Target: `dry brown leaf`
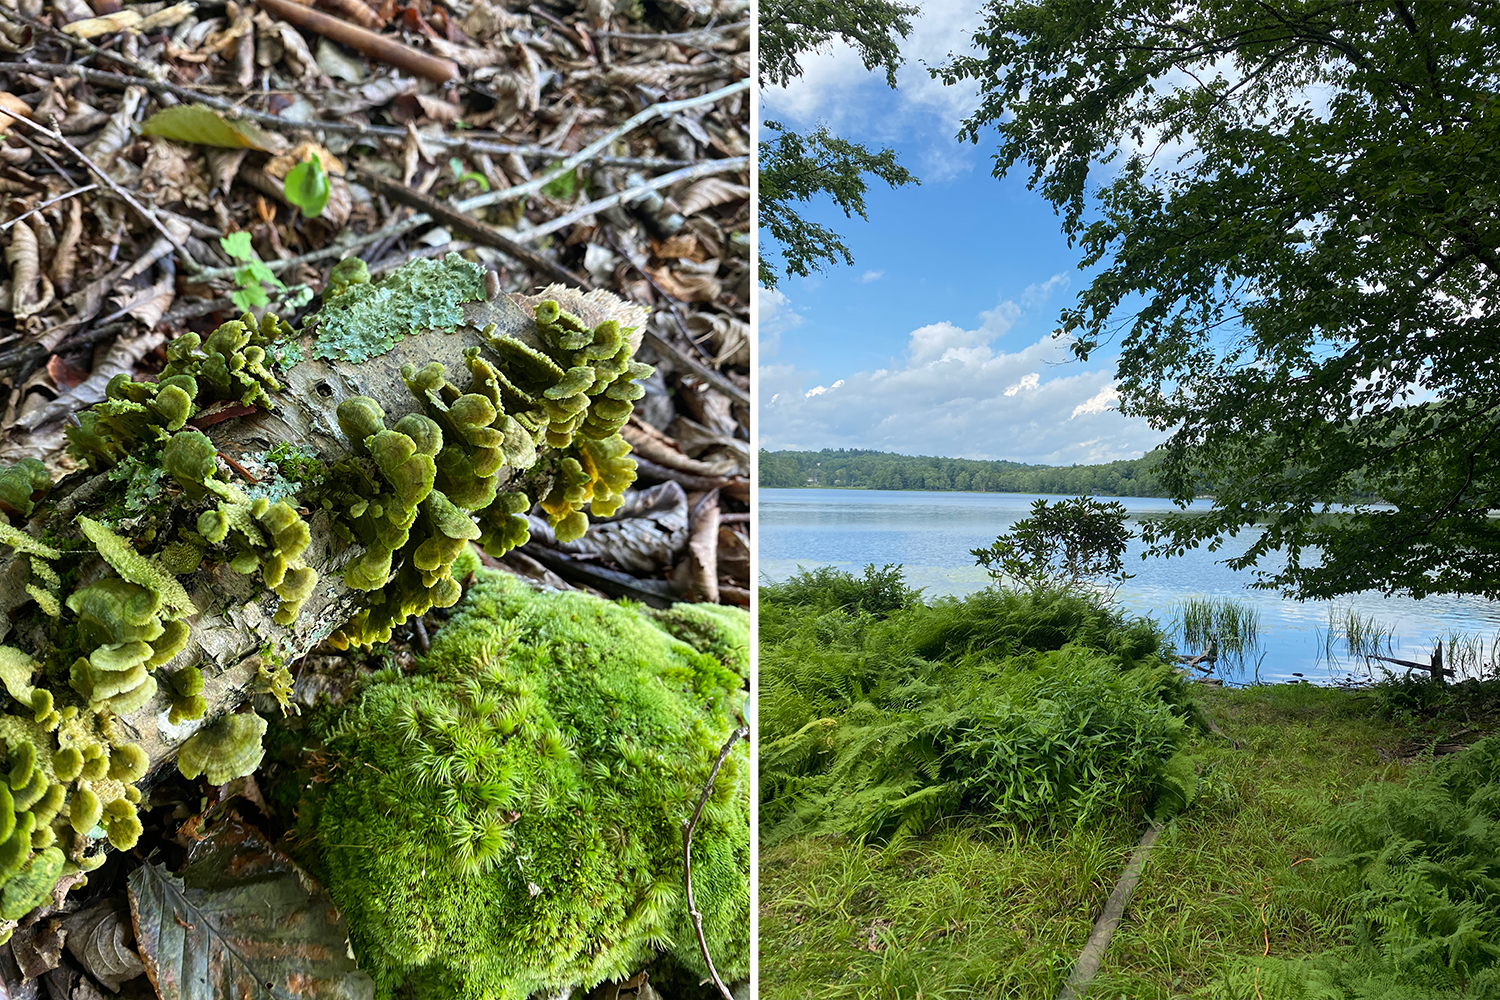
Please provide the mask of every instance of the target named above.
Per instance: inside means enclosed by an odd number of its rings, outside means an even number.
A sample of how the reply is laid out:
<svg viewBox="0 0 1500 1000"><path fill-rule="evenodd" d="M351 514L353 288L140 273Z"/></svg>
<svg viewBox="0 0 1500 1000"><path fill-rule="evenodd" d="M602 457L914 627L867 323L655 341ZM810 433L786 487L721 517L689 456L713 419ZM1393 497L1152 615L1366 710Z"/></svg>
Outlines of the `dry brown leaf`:
<svg viewBox="0 0 1500 1000"><path fill-rule="evenodd" d="M111 14L72 22L62 27L63 32L82 39L88 39L107 34L112 34L139 27L144 19L140 13L133 10L122 10Z"/></svg>
<svg viewBox="0 0 1500 1000"><path fill-rule="evenodd" d="M11 226L11 236L5 255L11 274L11 310L17 320L33 315L52 302L53 294L52 284L41 271L40 259L36 234L26 220Z"/></svg>
<svg viewBox="0 0 1500 1000"><path fill-rule="evenodd" d="M25 413L16 420L16 426L28 430L62 419L69 414L85 408L103 400L108 383L117 373L133 373L136 363L149 352L162 345L166 339L164 334L147 332L134 337L121 336L87 379L72 390L62 394L42 408Z"/></svg>
<svg viewBox="0 0 1500 1000"><path fill-rule="evenodd" d="M198 5L190 0L183 0L183 2L167 7L145 17L138 28L144 35L155 31L175 27L194 14Z"/></svg>
<svg viewBox="0 0 1500 1000"><path fill-rule="evenodd" d="M15 117L25 117L29 119L34 116L31 107L19 97L9 92L0 92L0 134L5 134L14 123ZM2 112L11 112L8 115Z"/></svg>
<svg viewBox="0 0 1500 1000"><path fill-rule="evenodd" d="M245 149L229 149L205 148L205 153L213 183L213 190L228 193L249 150Z"/></svg>
<svg viewBox="0 0 1500 1000"><path fill-rule="evenodd" d="M62 234L59 239L58 246L49 269L49 274L58 292L65 295L70 291L77 264L77 247L82 234L82 200L76 197L69 200L66 204L67 215Z"/></svg>
<svg viewBox="0 0 1500 1000"><path fill-rule="evenodd" d="M697 264L686 262L675 269L662 268L656 269L647 269L655 281L668 296L683 302L712 302L722 293L722 283L715 275L719 265L717 259Z"/></svg>
<svg viewBox="0 0 1500 1000"><path fill-rule="evenodd" d="M424 114L433 121L442 124L450 124L457 120L462 112L462 108L443 99L417 94L416 99Z"/></svg>
<svg viewBox="0 0 1500 1000"><path fill-rule="evenodd" d="M84 148L83 153L99 166L106 166L116 153L134 138L133 125L137 109L146 95L145 87L129 86L121 96L119 109L111 116L98 137Z"/></svg>
<svg viewBox="0 0 1500 1000"><path fill-rule="evenodd" d="M145 968L140 956L133 945L134 935L128 908L124 900L107 899L90 908L68 916L63 922L67 930L66 947L84 968L110 990L117 993L124 982L144 974Z"/></svg>
<svg viewBox="0 0 1500 1000"><path fill-rule="evenodd" d="M226 5L226 12L230 20L228 27L210 34L200 49L200 54L216 54L226 51L237 43L240 38L254 30L254 18L253 9L248 5L243 7L231 0ZM306 49L305 40L302 47Z"/></svg>
<svg viewBox="0 0 1500 1000"><path fill-rule="evenodd" d="M198 168L196 152L187 146L154 136L146 139L147 157L141 168L138 187L142 193L155 195L155 204L168 205L179 201L193 208L208 210L209 181Z"/></svg>
<svg viewBox="0 0 1500 1000"><path fill-rule="evenodd" d="M435 53L451 60L461 66L471 68L481 68L499 65L507 62L503 52L496 48L487 47L481 48L453 43L438 37L431 37L427 41Z"/></svg>
<svg viewBox="0 0 1500 1000"><path fill-rule="evenodd" d="M703 261L707 258L696 236L689 232L675 235L655 246L653 252L658 258L684 258L696 261Z"/></svg>
<svg viewBox="0 0 1500 1000"><path fill-rule="evenodd" d="M142 323L148 330L156 326L175 298L174 279L169 276L156 284L139 290L133 294L115 296L120 311L127 313Z"/></svg>
<svg viewBox="0 0 1500 1000"><path fill-rule="evenodd" d="M718 313L700 312L688 317L687 326L697 342L707 340L716 350L715 365L721 367L728 364L749 368L749 324L731 316Z"/></svg>
<svg viewBox="0 0 1500 1000"><path fill-rule="evenodd" d="M341 176L345 174L346 168L341 160L324 147L314 142L304 141L290 150L270 159L262 168L267 175L283 181L291 169L315 156L319 159L324 170L328 175Z"/></svg>
<svg viewBox="0 0 1500 1000"><path fill-rule="evenodd" d="M741 200L748 200L751 192L749 187L731 182L718 177L709 177L695 183L675 199L682 214L688 216L718 205Z"/></svg>

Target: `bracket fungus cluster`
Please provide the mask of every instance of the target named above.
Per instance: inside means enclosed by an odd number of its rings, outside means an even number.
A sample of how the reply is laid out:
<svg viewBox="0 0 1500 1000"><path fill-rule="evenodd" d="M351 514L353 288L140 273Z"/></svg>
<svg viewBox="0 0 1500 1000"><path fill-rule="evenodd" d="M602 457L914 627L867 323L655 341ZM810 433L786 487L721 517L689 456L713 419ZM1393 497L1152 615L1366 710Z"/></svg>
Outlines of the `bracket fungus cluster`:
<svg viewBox="0 0 1500 1000"><path fill-rule="evenodd" d="M480 268L452 255L442 261L417 261L376 283L358 262L338 266L321 310L300 335L274 317L233 319L207 335L185 333L167 346L167 364L156 379L116 375L102 400L67 430L68 451L84 469L58 484L32 459L0 470L0 642L0 677L9 699L0 708L0 736L9 788L0 788L0 919L68 871L98 864L97 842L128 848L140 833L138 779L178 748L181 772L221 782L256 767L265 723L251 713L221 717L181 743L197 719L235 707L248 686L216 680L269 643L277 656L300 652L324 637L341 647L382 642L409 616L458 602L465 554L473 542L498 555L527 540L526 512L539 504L563 538L581 535L593 514L612 515L636 470L620 431L651 367L632 361L633 332L612 317L586 323L559 306L562 289L541 300L500 298ZM460 347L425 352L468 370L461 388L441 361L419 367L383 357L402 339L430 327L452 330L466 322L465 303L486 299L506 315L510 330L469 328ZM252 477L225 450L239 445L246 463L275 466L242 446L258 434L301 456L295 476ZM139 469L165 489L148 509L124 501L127 479L108 473ZM377 368L386 372L385 395L352 395ZM126 716L151 728L148 754Z"/></svg>

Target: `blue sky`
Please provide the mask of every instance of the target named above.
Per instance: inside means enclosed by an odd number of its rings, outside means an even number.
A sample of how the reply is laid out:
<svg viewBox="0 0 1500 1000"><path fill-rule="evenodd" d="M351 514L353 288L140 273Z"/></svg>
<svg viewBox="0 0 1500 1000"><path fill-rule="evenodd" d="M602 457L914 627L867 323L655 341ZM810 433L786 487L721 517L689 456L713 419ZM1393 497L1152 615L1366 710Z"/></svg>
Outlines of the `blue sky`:
<svg viewBox="0 0 1500 1000"><path fill-rule="evenodd" d="M1100 354L1086 364L1073 361L1064 343L1051 338L1060 311L1087 282L1049 204L1026 188L1024 175L998 181L991 175L994 140L960 144L952 137L976 102L974 91L942 87L922 68L965 46L978 20L976 0L925 2L904 49L907 59L895 92L843 47L804 58L805 75L788 88L763 94L762 115L805 129L822 122L849 139L896 148L902 163L923 182L893 191L876 182L867 199L870 222L849 218L827 204L814 203L804 214L840 233L856 258L853 268L835 267L805 279L784 279L775 292L760 292L760 443L769 450L861 447L906 453L1058 464L1096 462L1140 456L1165 436L1119 414L1113 390L1113 358Z"/></svg>

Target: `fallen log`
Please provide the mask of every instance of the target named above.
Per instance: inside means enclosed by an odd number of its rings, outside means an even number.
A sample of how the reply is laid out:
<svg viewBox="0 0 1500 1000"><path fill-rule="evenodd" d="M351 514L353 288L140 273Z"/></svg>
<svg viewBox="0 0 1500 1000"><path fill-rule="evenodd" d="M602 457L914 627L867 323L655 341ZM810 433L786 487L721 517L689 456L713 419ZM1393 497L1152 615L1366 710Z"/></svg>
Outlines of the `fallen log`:
<svg viewBox="0 0 1500 1000"><path fill-rule="evenodd" d="M350 268L330 287L317 323L293 337L283 324L268 348L289 361L276 372L248 326L226 323L205 342L190 334L170 345L168 366L159 382L112 381L109 399L85 413L69 437L93 468L34 491L36 465L0 471L0 677L10 696L0 727L15 786L17 760L34 758L40 801L18 790L14 813L31 815L20 854L29 869L43 858L74 871L97 864L95 822L79 817L99 804L66 753L72 741L114 760L98 794L134 820L135 780L170 761L206 721L240 704L253 686L277 688L276 670L326 639L345 646L383 642L406 617L458 600L452 566L476 539L494 556L526 541L524 510L540 503L557 535L576 537L588 526L583 506L607 516L635 475L619 432L648 367L630 362L646 312L605 292L581 293L554 285L537 296L500 295L494 277L452 255L371 286ZM345 319L379 325L391 317L432 316L432 328L353 342L333 339ZM208 386L220 377L234 389L213 400ZM0 851L0 882L15 875ZM107 838L119 848L134 840L123 833Z"/></svg>

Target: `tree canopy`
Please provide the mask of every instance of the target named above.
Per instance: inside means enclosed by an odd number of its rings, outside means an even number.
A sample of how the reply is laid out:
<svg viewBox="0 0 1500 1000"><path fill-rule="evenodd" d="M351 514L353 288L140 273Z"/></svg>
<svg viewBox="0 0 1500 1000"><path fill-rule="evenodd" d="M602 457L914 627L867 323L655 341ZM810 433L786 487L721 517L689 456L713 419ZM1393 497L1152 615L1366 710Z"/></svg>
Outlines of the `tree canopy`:
<svg viewBox="0 0 1500 1000"><path fill-rule="evenodd" d="M836 135L823 125L803 135L772 119L763 122L766 138L759 142L759 210L762 229L780 247L781 259L776 263L763 244L759 262L759 280L766 288L774 288L782 274L803 276L834 262L853 264L853 256L836 232L803 217L797 206L825 193L847 217L867 218L864 199L870 174L894 187L918 180L897 162L895 151L887 147L877 152ZM767 0L759 5L759 85L784 87L803 73L800 57L838 38L856 49L868 70L883 69L888 86L896 87L896 70L902 62L898 41L910 32L910 18L919 8L887 0Z"/></svg>
<svg viewBox="0 0 1500 1000"><path fill-rule="evenodd" d="M976 37L979 56L954 57L939 75L979 83L983 103L962 129L970 140L997 129L996 176L1020 167L1054 207L1095 277L1060 321L1078 357L1117 348L1122 409L1172 434L1158 472L1176 499L1187 500L1204 477L1214 483L1216 506L1208 516L1179 516L1148 526L1154 552L1178 552L1260 523L1265 533L1232 567L1256 567L1258 583L1299 597L1322 598L1362 590L1500 596L1500 531L1491 515L1500 485L1500 376L1495 365L1500 284L1500 86L1500 9L1486 2L1299 0L992 0ZM1264 560L1276 548L1285 552L1285 566Z"/></svg>

